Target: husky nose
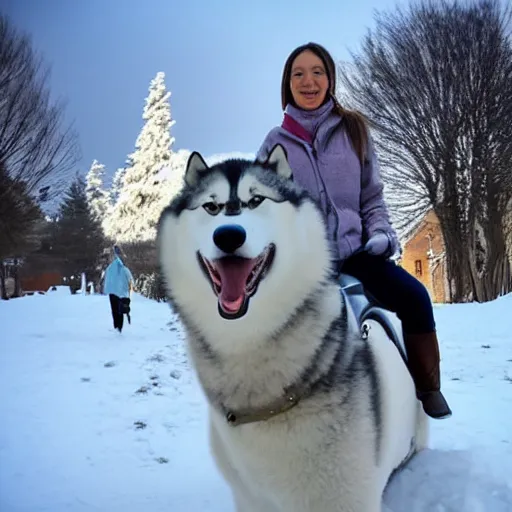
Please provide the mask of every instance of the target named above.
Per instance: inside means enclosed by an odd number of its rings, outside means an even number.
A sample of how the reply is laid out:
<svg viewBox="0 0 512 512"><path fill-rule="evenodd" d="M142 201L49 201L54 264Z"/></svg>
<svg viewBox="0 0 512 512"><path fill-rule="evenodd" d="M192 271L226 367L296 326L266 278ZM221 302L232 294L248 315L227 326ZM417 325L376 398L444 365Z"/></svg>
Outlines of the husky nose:
<svg viewBox="0 0 512 512"><path fill-rule="evenodd" d="M244 244L246 237L246 230L240 225L233 224L231 225L224 225L216 228L213 234L213 240L216 246L221 250L229 254L233 253Z"/></svg>

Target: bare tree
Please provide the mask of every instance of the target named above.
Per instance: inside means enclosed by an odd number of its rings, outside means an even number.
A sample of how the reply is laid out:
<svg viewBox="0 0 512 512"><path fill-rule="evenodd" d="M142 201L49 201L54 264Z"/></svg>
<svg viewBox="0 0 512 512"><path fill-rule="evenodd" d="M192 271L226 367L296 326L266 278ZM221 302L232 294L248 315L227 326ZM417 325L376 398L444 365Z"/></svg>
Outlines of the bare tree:
<svg viewBox="0 0 512 512"><path fill-rule="evenodd" d="M390 206L402 227L408 225L432 208L439 219L446 247L448 276L453 300L488 300L512 290L510 263L506 256L504 225L503 221L512 189L510 165L512 158L512 46L509 36L511 13L494 0L439 2L424 0L413 4L407 9L377 16L377 28L365 37L360 55L354 55L354 65L351 69L341 66L341 80L354 106L366 114L375 130L384 177L390 193Z"/></svg>
<svg viewBox="0 0 512 512"><path fill-rule="evenodd" d="M23 182L28 194L35 195L41 187L51 187L47 189L53 197L60 192L68 175L79 156L77 137L71 127L65 128L63 119L64 107L62 103L52 103L47 85L50 71L43 64L42 59L36 54L28 37L15 30L5 16L0 15L0 160L4 163L15 183Z"/></svg>

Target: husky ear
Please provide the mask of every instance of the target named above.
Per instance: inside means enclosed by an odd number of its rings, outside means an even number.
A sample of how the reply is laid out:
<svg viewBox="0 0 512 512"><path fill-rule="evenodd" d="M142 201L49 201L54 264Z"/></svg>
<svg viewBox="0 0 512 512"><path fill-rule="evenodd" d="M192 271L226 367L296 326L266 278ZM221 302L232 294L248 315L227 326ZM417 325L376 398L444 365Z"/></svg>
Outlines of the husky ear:
<svg viewBox="0 0 512 512"><path fill-rule="evenodd" d="M200 153L194 151L189 157L186 168L184 179L187 184L192 187L196 186L200 178L200 175L209 169L208 165L206 163Z"/></svg>
<svg viewBox="0 0 512 512"><path fill-rule="evenodd" d="M271 150L265 163L275 168L278 175L283 177L286 179L290 179L292 176L292 170L288 164L287 155L285 148L280 144L276 144Z"/></svg>

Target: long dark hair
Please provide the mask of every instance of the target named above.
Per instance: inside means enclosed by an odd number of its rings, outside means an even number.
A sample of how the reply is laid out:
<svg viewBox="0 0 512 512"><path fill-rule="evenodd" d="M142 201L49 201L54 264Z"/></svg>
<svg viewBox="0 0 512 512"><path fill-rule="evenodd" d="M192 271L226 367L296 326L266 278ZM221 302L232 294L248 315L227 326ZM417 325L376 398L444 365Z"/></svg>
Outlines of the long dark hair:
<svg viewBox="0 0 512 512"><path fill-rule="evenodd" d="M336 79L336 67L333 59L329 52L322 46L316 43L310 42L294 49L288 57L285 63L282 76L281 91L282 108L285 110L287 103L297 107L290 88L291 72L293 63L296 57L304 51L309 50L322 60L326 71L329 83L329 89L325 101L332 97L334 102L334 106L333 110L343 118L345 123L346 129L355 151L362 165L363 165L366 159L368 140L368 125L366 120L362 113L354 110L344 109L335 97Z"/></svg>

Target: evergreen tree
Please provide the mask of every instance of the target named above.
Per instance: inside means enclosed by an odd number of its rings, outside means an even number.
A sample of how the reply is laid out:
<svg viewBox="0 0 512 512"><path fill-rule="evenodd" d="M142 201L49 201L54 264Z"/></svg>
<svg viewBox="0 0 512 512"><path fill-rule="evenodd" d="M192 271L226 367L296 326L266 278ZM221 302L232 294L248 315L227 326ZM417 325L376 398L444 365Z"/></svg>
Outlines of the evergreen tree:
<svg viewBox="0 0 512 512"><path fill-rule="evenodd" d="M86 187L85 191L89 207L94 218L101 223L104 219L110 205L109 193L103 188L103 181L105 170L105 166L96 160L94 160L86 177Z"/></svg>
<svg viewBox="0 0 512 512"><path fill-rule="evenodd" d="M42 213L39 206L28 192L26 183L20 180L16 181L9 174L4 164L0 161L0 299L7 298L5 279L4 258L11 257L16 261L19 256L25 256L35 250L39 244L38 233L38 227L42 219ZM15 289L14 296L20 296L20 282L17 264L14 268Z"/></svg>
<svg viewBox="0 0 512 512"><path fill-rule="evenodd" d="M63 258L66 277L74 276L79 279L80 273L85 272L88 280L96 280L99 276L99 271L97 267L97 263L105 242L100 223L90 210L86 194L86 185L83 177L77 176L71 185L59 210L55 229L53 245L53 252Z"/></svg>
<svg viewBox="0 0 512 512"><path fill-rule="evenodd" d="M118 168L113 177L109 196L111 208L114 207L118 200L123 184L125 168Z"/></svg>
<svg viewBox="0 0 512 512"><path fill-rule="evenodd" d="M0 261L7 257L19 256L29 251L31 247L31 236L38 222L42 217L41 209L32 196L28 193L26 183L20 180L14 180L9 174L6 168L0 160Z"/></svg>
<svg viewBox="0 0 512 512"><path fill-rule="evenodd" d="M162 168L168 165L172 157L171 146L174 141L170 134L170 129L176 121L171 120L171 111L169 101L171 93L166 90L163 72L159 72L151 82L143 113L144 125L136 141L136 151L129 156L129 163L123 175L122 184L119 196L105 225L108 236L118 242L126 242L141 241L156 238L156 226L161 210L163 192L159 174Z"/></svg>
<svg viewBox="0 0 512 512"><path fill-rule="evenodd" d="M181 190L184 184L184 176L187 163L191 153L189 150L181 149L172 153L170 161L161 171L159 175L160 182L162 183L162 201L160 211L168 205L171 201Z"/></svg>

